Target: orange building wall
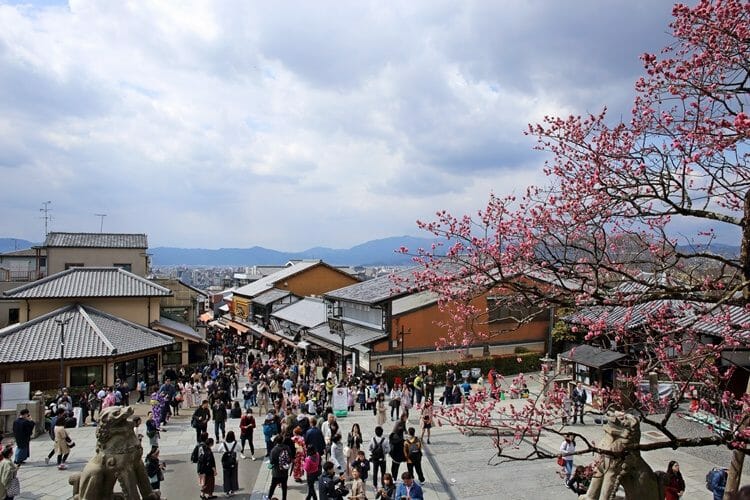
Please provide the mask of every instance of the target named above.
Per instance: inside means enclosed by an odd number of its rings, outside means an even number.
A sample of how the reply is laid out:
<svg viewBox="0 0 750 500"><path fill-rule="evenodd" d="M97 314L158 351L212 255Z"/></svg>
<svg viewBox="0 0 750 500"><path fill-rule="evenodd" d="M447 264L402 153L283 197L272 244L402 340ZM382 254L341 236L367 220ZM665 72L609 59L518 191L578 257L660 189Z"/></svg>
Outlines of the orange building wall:
<svg viewBox="0 0 750 500"><path fill-rule="evenodd" d="M440 338L447 335L447 329L436 324L449 321L450 316L448 312L439 310L437 303L426 307L405 313L392 319L391 340L399 340L401 328L410 333L404 335L404 351L420 351L433 349ZM518 327L511 323L494 323L490 325L479 325L476 330L486 334L490 328L496 334L481 344L497 344L539 342L545 342L548 336L549 323L546 317L542 320L527 323ZM390 343L382 342L374 346L374 351L380 353L388 352ZM486 307L486 298L482 296L474 300L474 305L479 308ZM390 352L400 351L400 345Z"/></svg>
<svg viewBox="0 0 750 500"><path fill-rule="evenodd" d="M318 295L359 282L356 278L345 273L331 268L324 265L317 265L306 270L281 282L276 282L275 287L281 289L288 290L295 295L303 297L314 295Z"/></svg>

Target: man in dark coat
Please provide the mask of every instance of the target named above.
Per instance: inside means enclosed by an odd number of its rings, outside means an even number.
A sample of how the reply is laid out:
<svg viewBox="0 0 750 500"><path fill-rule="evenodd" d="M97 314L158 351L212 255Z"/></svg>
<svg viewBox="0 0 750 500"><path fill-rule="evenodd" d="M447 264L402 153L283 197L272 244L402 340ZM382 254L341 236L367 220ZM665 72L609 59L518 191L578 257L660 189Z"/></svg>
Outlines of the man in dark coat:
<svg viewBox="0 0 750 500"><path fill-rule="evenodd" d="M321 430L317 425L317 420L314 416L310 420L310 428L306 432L304 436L305 442L307 446L313 445L315 448L322 457L325 451L325 442L324 437Z"/></svg>
<svg viewBox="0 0 750 500"><path fill-rule="evenodd" d="M30 452L30 442L34 428L36 424L31 418L29 410L25 408L20 411L19 416L13 423L13 432L16 442L16 446L14 462L17 465L24 463L29 456Z"/></svg>

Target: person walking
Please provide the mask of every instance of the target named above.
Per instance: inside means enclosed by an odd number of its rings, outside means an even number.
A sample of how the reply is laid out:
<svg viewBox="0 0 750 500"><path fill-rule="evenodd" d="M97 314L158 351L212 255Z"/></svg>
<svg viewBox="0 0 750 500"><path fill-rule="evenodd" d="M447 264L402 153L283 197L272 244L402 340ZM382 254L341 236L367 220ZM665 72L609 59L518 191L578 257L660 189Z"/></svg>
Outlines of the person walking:
<svg viewBox="0 0 750 500"><path fill-rule="evenodd" d="M67 432L65 427L66 419L58 417L55 423L54 431L55 441L55 451L57 454L57 462L59 470L66 470L67 468L66 462L73 445L72 441Z"/></svg>
<svg viewBox="0 0 750 500"><path fill-rule="evenodd" d="M390 392L390 400L389 404L391 408L390 415L392 422L399 418L400 412L402 392L401 388L399 384L394 384L394 386Z"/></svg>
<svg viewBox="0 0 750 500"><path fill-rule="evenodd" d="M223 474L223 488L227 496L231 496L239 489L238 472L238 465L236 449L237 444L234 431L229 430L226 435L226 441L222 443L223 453L221 459Z"/></svg>
<svg viewBox="0 0 750 500"><path fill-rule="evenodd" d="M23 464L30 456L30 441L36 424L31 418L29 410L24 407L19 413L18 417L13 423L13 433L16 444L14 463L17 465Z"/></svg>
<svg viewBox="0 0 750 500"><path fill-rule="evenodd" d="M214 427L215 439L217 443L225 438L227 414L226 406L222 399L217 398L214 402L212 408L212 415L214 423ZM219 435L221 432L221 440Z"/></svg>
<svg viewBox="0 0 750 500"><path fill-rule="evenodd" d="M375 428L375 436L373 436L369 443L368 450L370 454L370 461L372 465L373 475L373 485L377 490L378 484L378 473L380 470L380 475L384 480L386 473L386 456L390 450L389 442L383 435L384 431L380 425Z"/></svg>
<svg viewBox="0 0 750 500"><path fill-rule="evenodd" d="M11 484L16 477L18 467L19 466L13 463L13 449L11 445L7 445L0 454L0 499L11 500L15 497L10 495L8 490L11 486Z"/></svg>
<svg viewBox="0 0 750 500"><path fill-rule="evenodd" d="M583 387L581 382L577 382L576 388L573 389L571 397L574 406L573 423L574 425L578 419L583 426L584 423L583 419L584 409L585 405L587 401L587 395L586 391Z"/></svg>
<svg viewBox="0 0 750 500"><path fill-rule="evenodd" d="M303 467L303 463L306 453L306 447L304 438L302 435L302 428L298 425L293 428L293 434L291 439L294 447L294 463L292 471L292 475L295 481L295 482L302 483L304 482L302 478L304 472Z"/></svg>
<svg viewBox="0 0 750 500"><path fill-rule="evenodd" d="M408 472L404 472L402 475L402 483L399 484L396 490L395 498L402 500L424 500L424 496L423 491L420 485L413 481L413 476Z"/></svg>
<svg viewBox="0 0 750 500"><path fill-rule="evenodd" d="M159 455L160 451L158 446L153 446L147 455L144 461L145 462L146 472L153 490L160 490L160 482L165 479L163 472L166 467L164 463L159 461Z"/></svg>
<svg viewBox="0 0 750 500"><path fill-rule="evenodd" d="M326 461L323 465L323 472L319 481L319 500L342 500L345 495L342 489L345 481L344 480L343 474L336 477L335 466L331 461Z"/></svg>
<svg viewBox="0 0 750 500"><path fill-rule="evenodd" d="M351 487L350 491L349 500L366 500L365 488L365 484L363 480L360 476L359 470L353 468L352 472L352 476Z"/></svg>
<svg viewBox="0 0 750 500"><path fill-rule="evenodd" d="M271 499L277 486L281 486L282 494L282 500L286 500L287 496L289 471L291 467L291 451L286 444L284 444L281 435L276 435L273 441L274 446L271 452L270 457L271 473L272 479L267 498Z"/></svg>
<svg viewBox="0 0 750 500"><path fill-rule="evenodd" d="M665 500L678 500L683 495L685 488L685 483L681 473L679 464L675 461L670 461L667 468L665 480Z"/></svg>
<svg viewBox="0 0 750 500"><path fill-rule="evenodd" d="M208 422L210 419L209 400L203 400L198 408L194 412L191 419L191 426L196 430L196 442L201 443L201 434L207 431Z"/></svg>
<svg viewBox="0 0 750 500"><path fill-rule="evenodd" d="M421 411L421 417L420 421L421 429L421 433L420 440L424 443L424 436L426 431L427 437L427 443L430 444L431 428L432 427L433 413L434 408L433 407L432 400L427 397Z"/></svg>
<svg viewBox="0 0 750 500"><path fill-rule="evenodd" d="M266 458L270 457L271 452L273 448L273 438L280 433L280 427L275 418L274 410L270 410L266 417L262 427L265 441L266 445Z"/></svg>
<svg viewBox="0 0 750 500"><path fill-rule="evenodd" d="M253 461L255 460L254 454L255 452L253 441L253 434L256 424L252 408L247 408L245 413L240 420L240 433L241 447L240 456L243 460L247 457L244 453L246 440L248 442L250 451L250 456Z"/></svg>
<svg viewBox="0 0 750 500"><path fill-rule="evenodd" d="M710 472L708 477L710 478L708 485L713 494L713 500L722 500L724 496L728 475L728 469L720 467L718 468L713 468Z"/></svg>
<svg viewBox="0 0 750 500"><path fill-rule="evenodd" d="M150 446L153 447L158 447L159 445L160 433L158 425L156 420L154 419L152 411L149 411L147 415L146 426L146 436L148 437Z"/></svg>
<svg viewBox="0 0 750 500"><path fill-rule="evenodd" d="M574 455L576 449L575 442L572 435L566 434L563 441L560 446L560 454L557 456L562 458L563 460L565 472L565 483L568 483L573 473Z"/></svg>
<svg viewBox="0 0 750 500"><path fill-rule="evenodd" d="M334 463L336 472L342 474L347 474L347 460L344 454L342 439L341 434L337 433L332 436L331 440L330 459Z"/></svg>
<svg viewBox="0 0 750 500"><path fill-rule="evenodd" d="M302 467L306 475L306 479L308 491L305 500L318 500L316 490L316 486L321 474L321 457L314 445L308 445L306 451L306 456L304 459Z"/></svg>
<svg viewBox="0 0 750 500"><path fill-rule="evenodd" d="M378 393L376 401L376 410L377 414L376 423L378 425L384 425L386 421L387 415L386 416L387 409L385 401L385 395L382 393Z"/></svg>
<svg viewBox="0 0 750 500"><path fill-rule="evenodd" d="M391 458L391 473L392 477L398 477L398 473L401 463L406 461L404 454L404 447L403 426L400 422L396 424L388 439L390 450L389 454Z"/></svg>
<svg viewBox="0 0 750 500"><path fill-rule="evenodd" d="M325 439L320 428L317 425L317 420L314 416L310 420L310 428L306 431L305 436L305 441L307 445L313 445L321 456L323 456L325 449Z"/></svg>
<svg viewBox="0 0 750 500"><path fill-rule="evenodd" d="M200 444L197 462L197 471L199 480L200 492L200 498L206 500L217 498L214 494L215 484L215 477L217 473L215 460L212 449L215 441L209 437L205 441Z"/></svg>
<svg viewBox="0 0 750 500"><path fill-rule="evenodd" d="M419 438L416 437L416 431L414 427L410 427L408 430L408 437L404 442L404 455L406 459L407 466L407 470L410 476L414 477L415 470L420 483L424 483L425 480L421 464L423 454L422 451L422 444Z"/></svg>

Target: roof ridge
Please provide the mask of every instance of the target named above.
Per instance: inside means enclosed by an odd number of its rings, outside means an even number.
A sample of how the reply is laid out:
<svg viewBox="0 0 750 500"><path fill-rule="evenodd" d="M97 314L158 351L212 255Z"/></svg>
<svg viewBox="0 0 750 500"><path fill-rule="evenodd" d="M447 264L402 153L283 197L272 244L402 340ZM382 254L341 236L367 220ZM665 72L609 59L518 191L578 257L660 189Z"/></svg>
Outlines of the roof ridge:
<svg viewBox="0 0 750 500"><path fill-rule="evenodd" d="M60 277L66 274L70 274L76 269L82 269L80 268L71 267L71 268L64 270L34 281L21 285L18 287L3 291L1 295L8 297L19 292L22 292L28 289L42 285Z"/></svg>
<svg viewBox="0 0 750 500"><path fill-rule="evenodd" d="M154 330L149 327L140 324L98 309L94 308L90 306L82 306L84 305L80 306L87 310L94 312L97 316L102 316L109 319L141 330L147 333L153 334L170 339L170 337Z"/></svg>
<svg viewBox="0 0 750 500"><path fill-rule="evenodd" d="M81 314L97 335L104 344L109 348L111 352L116 351L115 347L99 328L92 319L84 307L80 304L76 304L79 314Z"/></svg>

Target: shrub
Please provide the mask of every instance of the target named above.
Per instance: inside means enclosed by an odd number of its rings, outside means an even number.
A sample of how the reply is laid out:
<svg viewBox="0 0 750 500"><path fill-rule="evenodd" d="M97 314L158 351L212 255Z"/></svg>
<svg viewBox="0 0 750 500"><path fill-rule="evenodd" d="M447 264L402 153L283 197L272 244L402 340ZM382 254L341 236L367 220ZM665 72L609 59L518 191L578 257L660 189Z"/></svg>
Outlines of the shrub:
<svg viewBox="0 0 750 500"><path fill-rule="evenodd" d="M523 353L516 355L497 355L487 358L473 359L455 362L427 364L428 368L432 369L437 383L441 384L445 382L445 375L448 369L453 369L459 379L461 370L480 369L484 378L492 367L501 375L511 375L537 371L541 369L541 363L539 359L545 355L541 353ZM404 379L417 373L418 367L389 367L384 370L384 376L388 384L392 385L395 378Z"/></svg>

